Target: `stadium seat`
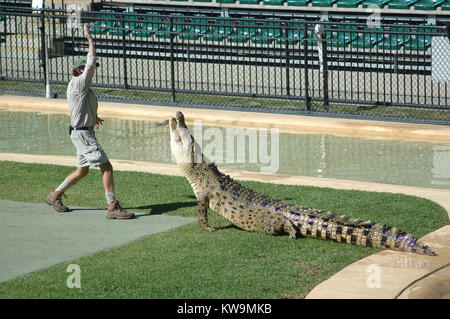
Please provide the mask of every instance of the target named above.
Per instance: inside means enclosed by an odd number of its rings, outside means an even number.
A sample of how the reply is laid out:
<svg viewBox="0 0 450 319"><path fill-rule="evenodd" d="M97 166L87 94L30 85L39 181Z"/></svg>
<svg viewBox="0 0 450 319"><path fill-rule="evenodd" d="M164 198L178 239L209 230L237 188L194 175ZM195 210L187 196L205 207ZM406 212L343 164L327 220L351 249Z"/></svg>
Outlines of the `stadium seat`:
<svg viewBox="0 0 450 319"><path fill-rule="evenodd" d="M420 1L414 4L414 9L419 10L434 10L445 2L447 0L420 0Z"/></svg>
<svg viewBox="0 0 450 319"><path fill-rule="evenodd" d="M221 41L232 33L233 30L231 26L231 21L227 20L218 20L217 24L213 25L207 33L204 39L208 41Z"/></svg>
<svg viewBox="0 0 450 319"><path fill-rule="evenodd" d="M244 20L239 22L236 27L236 31L232 34L232 37L228 37L228 41L233 42L246 42L252 37L253 37L258 34L257 25L255 21L248 19L248 21Z"/></svg>
<svg viewBox="0 0 450 319"><path fill-rule="evenodd" d="M333 35L330 39L336 41L331 41L327 42L328 45L332 47L344 47L358 38L357 27L358 26L352 25L339 25L338 28L339 30L336 35ZM353 22L351 21L342 21L345 22ZM349 31L353 31L354 32L349 32Z"/></svg>
<svg viewBox="0 0 450 319"><path fill-rule="evenodd" d="M193 0L193 2L212 2L212 0Z"/></svg>
<svg viewBox="0 0 450 319"><path fill-rule="evenodd" d="M362 2L362 7L365 8L370 7L368 6L374 5L379 6L377 7L382 8L387 4L394 0L366 0Z"/></svg>
<svg viewBox="0 0 450 319"><path fill-rule="evenodd" d="M280 37L282 32L281 28L261 28L260 37L259 36L252 39L250 40L254 43L271 43L276 39ZM263 26L272 26L279 27L281 23L277 22L267 22L263 24L265 25ZM270 20L270 17L269 19L266 20Z"/></svg>
<svg viewBox="0 0 450 319"><path fill-rule="evenodd" d="M397 50L401 48L402 46L411 40L411 35L409 34L404 34L411 31L409 27L395 26L397 27L391 27L390 31L393 32L400 32L397 34L388 34L384 39L382 42L378 43L378 48L382 49L393 50Z"/></svg>
<svg viewBox="0 0 450 319"><path fill-rule="evenodd" d="M125 19L124 26L126 30L132 31L140 28L140 22L137 16L125 16L124 19Z"/></svg>
<svg viewBox="0 0 450 319"><path fill-rule="evenodd" d="M287 5L290 6L308 6L308 4L312 1L310 0L287 0Z"/></svg>
<svg viewBox="0 0 450 319"><path fill-rule="evenodd" d="M417 35L412 37L411 41L405 44L405 49L419 51L424 51L431 47L431 34L430 36L426 35ZM418 33L436 33L438 32L436 28L420 28L420 26L417 30ZM425 24L425 26L432 26L429 24Z"/></svg>
<svg viewBox="0 0 450 319"><path fill-rule="evenodd" d="M445 10L450 11L450 1L447 1L447 2L441 5L441 10Z"/></svg>
<svg viewBox="0 0 450 319"><path fill-rule="evenodd" d="M380 42L383 40L384 35L381 33L374 33L371 31L377 31L375 32L383 31L383 29L381 28L370 28L366 26L364 29L364 31L361 36L351 43L352 47L366 49L370 49L374 47Z"/></svg>
<svg viewBox="0 0 450 319"><path fill-rule="evenodd" d="M314 31L310 31L310 37L308 37L314 39L308 41L308 46L317 46L317 41L316 35ZM325 26L325 39L331 39L333 36L332 32L328 31L326 31L329 26ZM327 41L327 44L331 42Z"/></svg>
<svg viewBox="0 0 450 319"><path fill-rule="evenodd" d="M98 17L102 20L97 20L94 24L94 25L89 27L89 30L91 34L104 34L109 30L106 28L113 26L114 22L110 19L115 19L114 15L110 14L100 14ZM102 10L101 12L106 13L113 13L113 11L106 10Z"/></svg>
<svg viewBox="0 0 450 319"><path fill-rule="evenodd" d="M172 27L172 31L170 28L170 24L168 22L164 24L164 28L163 32L157 32L154 34L158 37L163 38L170 38L171 34L171 32L178 33L178 34L184 31L185 25L180 24L176 24L176 22L184 22L184 15L180 13L171 13L170 16L175 18L173 20L174 23Z"/></svg>
<svg viewBox="0 0 450 319"><path fill-rule="evenodd" d="M296 22L296 24L289 26L296 26L299 28L297 29L288 29L287 33L287 37L288 44L295 44L304 39L305 37L305 25L303 24L304 20L292 20L292 22ZM283 38L279 38L276 43L284 43L286 40Z"/></svg>
<svg viewBox="0 0 450 319"><path fill-rule="evenodd" d="M263 4L266 5L283 5L285 1L286 0L263 0Z"/></svg>
<svg viewBox="0 0 450 319"><path fill-rule="evenodd" d="M89 33L97 35L104 34L107 32L106 25L105 21L96 21L94 25L90 26L89 27Z"/></svg>
<svg viewBox="0 0 450 319"><path fill-rule="evenodd" d="M395 0L393 1L388 3L388 8L391 9L408 9L417 2L420 0Z"/></svg>
<svg viewBox="0 0 450 319"><path fill-rule="evenodd" d="M239 3L242 4L259 4L260 0L239 0Z"/></svg>
<svg viewBox="0 0 450 319"><path fill-rule="evenodd" d="M312 0L312 6L317 7L332 7L334 3L336 3L337 0Z"/></svg>
<svg viewBox="0 0 450 319"><path fill-rule="evenodd" d="M197 14L199 15L195 15L195 19L194 17L191 22L196 24L189 25L184 31L181 35L182 38L192 40L198 39L202 34L206 34L209 30L209 26L207 26L208 21L209 20L205 19L206 15Z"/></svg>
<svg viewBox="0 0 450 319"><path fill-rule="evenodd" d="M237 1L235 0L216 0L216 3L234 3Z"/></svg>
<svg viewBox="0 0 450 319"><path fill-rule="evenodd" d="M340 0L336 2L337 6L337 7L352 8L356 8L365 0Z"/></svg>
<svg viewBox="0 0 450 319"><path fill-rule="evenodd" d="M124 16L123 18L124 20L123 25L121 21L116 21L114 27L119 28L123 28L126 30L120 29L113 29L109 30L109 34L114 35L120 35L124 34L121 32L125 31L125 35L131 32L131 30L137 29L139 25L137 16ZM116 20L120 20L121 18L122 17L118 16L117 15Z"/></svg>
<svg viewBox="0 0 450 319"><path fill-rule="evenodd" d="M140 24L140 27L136 30L132 31L132 34L137 37L144 37L149 36L154 33L158 31L162 28L163 23L160 17L156 16L152 16L151 12L150 12L146 14L149 14L143 20Z"/></svg>

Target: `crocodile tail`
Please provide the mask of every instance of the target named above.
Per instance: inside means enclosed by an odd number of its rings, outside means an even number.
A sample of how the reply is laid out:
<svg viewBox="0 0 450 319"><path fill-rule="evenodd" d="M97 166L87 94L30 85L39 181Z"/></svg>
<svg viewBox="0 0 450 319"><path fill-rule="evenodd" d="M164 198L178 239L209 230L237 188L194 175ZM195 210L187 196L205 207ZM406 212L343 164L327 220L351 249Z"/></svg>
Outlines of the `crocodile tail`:
<svg viewBox="0 0 450 319"><path fill-rule="evenodd" d="M309 210L305 213L295 213L291 212L284 214L302 236L331 240L338 242L354 244L360 246L364 246L375 247L435 256L436 255L428 246L418 242L416 237L401 231L400 229L381 224L379 224L369 221L364 221L341 215L337 215L327 212L315 211Z"/></svg>

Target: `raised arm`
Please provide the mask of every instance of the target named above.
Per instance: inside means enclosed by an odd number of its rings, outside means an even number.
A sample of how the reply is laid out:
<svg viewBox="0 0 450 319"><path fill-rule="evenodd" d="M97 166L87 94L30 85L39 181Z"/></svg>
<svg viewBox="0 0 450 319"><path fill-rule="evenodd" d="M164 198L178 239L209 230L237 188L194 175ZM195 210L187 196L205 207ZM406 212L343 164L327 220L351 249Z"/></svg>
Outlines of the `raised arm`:
<svg viewBox="0 0 450 319"><path fill-rule="evenodd" d="M91 35L89 31L88 26L87 24L84 24L84 34L87 40L88 40L89 48L88 52L89 56L93 57L97 57L95 55L95 49L92 36Z"/></svg>
<svg viewBox="0 0 450 319"><path fill-rule="evenodd" d="M95 53L95 49L92 37L88 29L88 25L84 23L84 34L87 40L89 45L87 58L87 62L85 66L84 72L79 76L79 81L81 90L85 90L89 88L95 72L97 60Z"/></svg>

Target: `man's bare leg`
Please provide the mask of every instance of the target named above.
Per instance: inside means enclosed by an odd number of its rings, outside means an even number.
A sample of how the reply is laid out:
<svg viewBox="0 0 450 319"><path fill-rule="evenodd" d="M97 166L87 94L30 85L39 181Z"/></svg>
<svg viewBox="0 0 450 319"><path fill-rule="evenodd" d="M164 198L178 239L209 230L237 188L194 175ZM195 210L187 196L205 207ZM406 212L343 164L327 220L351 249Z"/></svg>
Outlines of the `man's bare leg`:
<svg viewBox="0 0 450 319"><path fill-rule="evenodd" d="M99 166L102 172L102 179L105 192L105 196L107 201L107 212L106 217L109 219L129 219L134 217L134 214L126 211L122 209L119 203L115 198L114 188L113 171L113 167L109 161Z"/></svg>

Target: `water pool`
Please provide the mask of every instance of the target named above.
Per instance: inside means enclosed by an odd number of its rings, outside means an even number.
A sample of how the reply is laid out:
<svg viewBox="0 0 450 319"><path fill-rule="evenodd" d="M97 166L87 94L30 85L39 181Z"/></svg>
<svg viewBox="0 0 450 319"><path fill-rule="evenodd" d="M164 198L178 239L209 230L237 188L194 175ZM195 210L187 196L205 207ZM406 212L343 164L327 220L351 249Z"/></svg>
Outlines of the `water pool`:
<svg viewBox="0 0 450 319"><path fill-rule="evenodd" d="M267 135L268 156L270 152L270 145L276 141L278 150L276 172L282 174L309 176L403 185L446 189L450 188L450 143L418 142L345 137L322 134L297 134L279 133L278 137L269 131ZM58 114L46 114L30 112L15 112L0 110L0 152L75 156L75 150L70 141L68 134L69 116ZM172 163L170 153L168 129L155 129L155 122L144 120L112 119L106 119L102 128L96 131L97 138L110 158L116 159L168 163ZM261 161L261 157L252 158L252 146L250 137L246 137L246 143L243 149L239 149L237 140L227 140L228 128L203 126L191 128L197 130L195 135L203 137L202 148L210 150L218 166L223 168L253 171L259 171L268 164ZM234 162L227 159L229 150L234 150ZM261 139L262 130L256 129L256 139ZM239 156L245 153L244 159L239 163ZM211 146L214 139L216 148L211 151ZM261 155L259 146L257 153ZM217 141L218 136L224 137Z"/></svg>

